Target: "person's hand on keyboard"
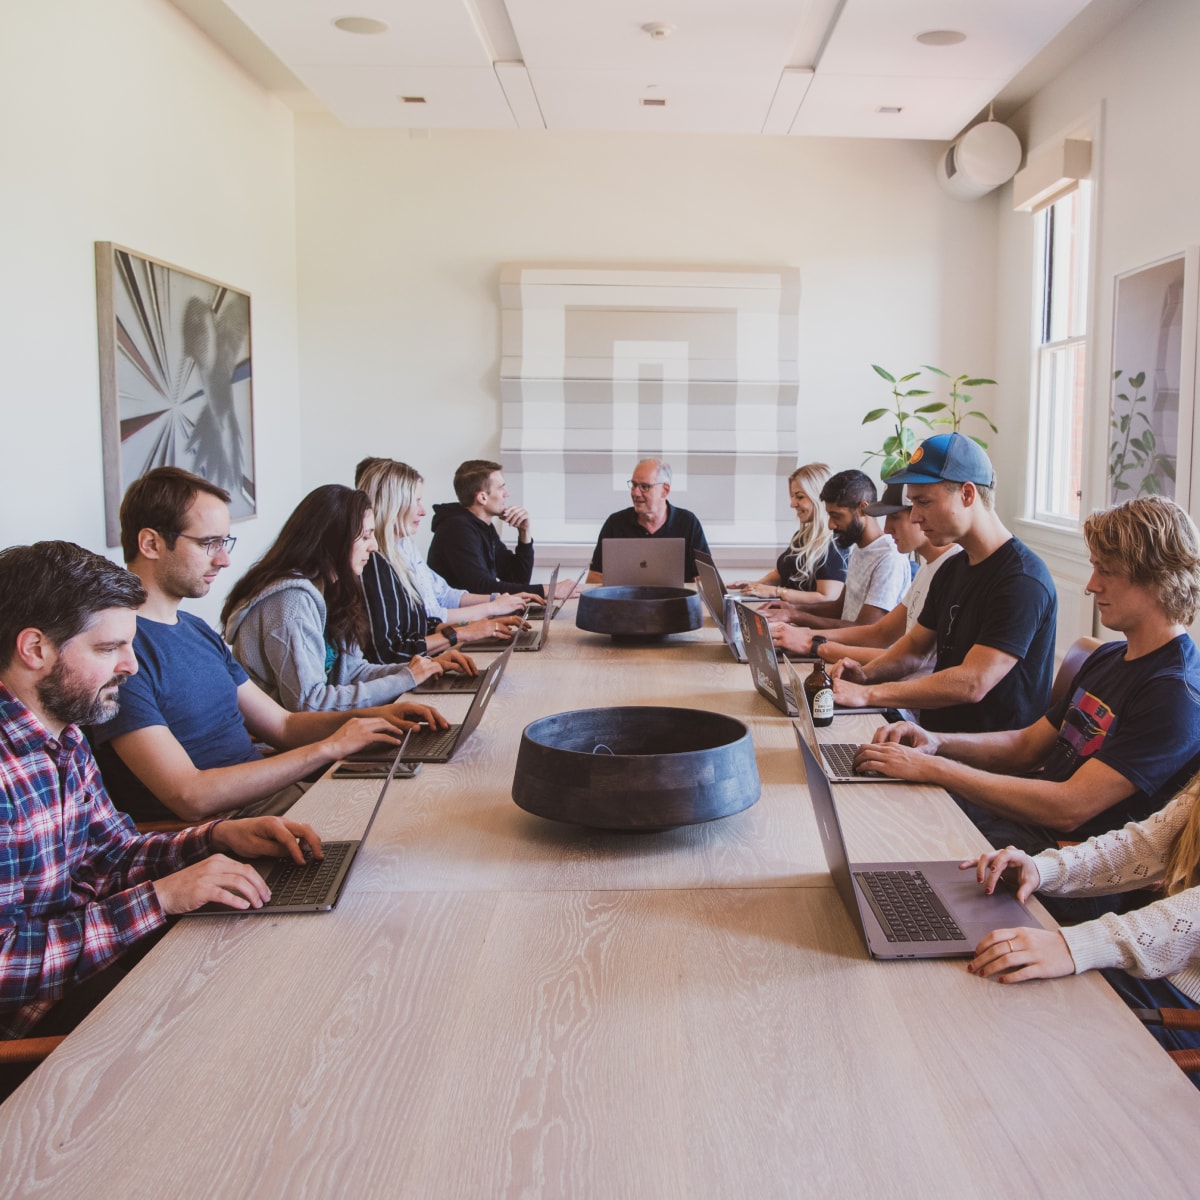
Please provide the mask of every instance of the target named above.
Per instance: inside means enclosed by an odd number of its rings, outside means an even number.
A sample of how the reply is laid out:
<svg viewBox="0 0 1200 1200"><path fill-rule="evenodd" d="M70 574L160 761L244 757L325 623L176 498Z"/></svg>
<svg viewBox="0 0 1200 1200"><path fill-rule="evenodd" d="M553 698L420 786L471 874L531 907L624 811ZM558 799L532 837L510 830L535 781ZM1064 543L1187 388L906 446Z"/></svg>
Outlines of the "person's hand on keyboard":
<svg viewBox="0 0 1200 1200"><path fill-rule="evenodd" d="M893 742L873 743L861 745L854 760L855 772L879 774L890 778L910 780L920 782L936 782L933 776L938 760L915 749Z"/></svg>

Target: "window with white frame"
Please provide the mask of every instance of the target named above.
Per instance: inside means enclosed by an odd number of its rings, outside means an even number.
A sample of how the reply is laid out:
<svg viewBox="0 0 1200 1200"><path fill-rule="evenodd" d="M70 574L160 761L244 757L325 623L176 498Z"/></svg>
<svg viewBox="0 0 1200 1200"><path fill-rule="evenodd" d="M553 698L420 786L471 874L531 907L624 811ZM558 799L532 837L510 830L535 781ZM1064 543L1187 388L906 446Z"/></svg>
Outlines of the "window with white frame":
<svg viewBox="0 0 1200 1200"><path fill-rule="evenodd" d="M1034 350L1035 372L1032 427L1033 455L1032 517L1039 521L1075 527L1080 519L1085 401L1088 262L1090 240L1091 188L1085 180L1077 188L1036 215L1035 262L1039 287L1035 309Z"/></svg>

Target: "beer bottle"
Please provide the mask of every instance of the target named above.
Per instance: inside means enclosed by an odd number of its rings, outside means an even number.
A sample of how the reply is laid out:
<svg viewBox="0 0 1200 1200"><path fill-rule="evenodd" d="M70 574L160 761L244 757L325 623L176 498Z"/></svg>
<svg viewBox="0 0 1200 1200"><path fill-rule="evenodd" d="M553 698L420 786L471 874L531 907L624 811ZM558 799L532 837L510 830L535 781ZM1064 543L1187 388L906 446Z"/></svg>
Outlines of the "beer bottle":
<svg viewBox="0 0 1200 1200"><path fill-rule="evenodd" d="M827 671L825 662L819 656L804 684L805 697L811 712L814 726L825 727L832 724L834 713L833 682ZM816 636L812 639L812 652L819 655L819 647L825 643L827 638Z"/></svg>

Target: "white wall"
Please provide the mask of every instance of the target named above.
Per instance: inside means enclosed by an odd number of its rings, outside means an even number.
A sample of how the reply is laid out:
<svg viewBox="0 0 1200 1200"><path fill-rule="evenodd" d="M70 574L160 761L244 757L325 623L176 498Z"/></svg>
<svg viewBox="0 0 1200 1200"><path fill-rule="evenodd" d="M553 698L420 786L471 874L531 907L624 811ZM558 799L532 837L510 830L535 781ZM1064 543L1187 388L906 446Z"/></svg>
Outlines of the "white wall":
<svg viewBox="0 0 1200 1200"><path fill-rule="evenodd" d="M996 200L963 203L945 196L935 184L933 162L939 148L926 143L686 136L432 132L425 141L402 132L345 130L324 117L297 118L297 180L304 486L350 478L355 461L371 452L412 461L427 477L426 499L449 500L452 470L462 458L497 455L499 428L499 267L504 261L744 264L793 264L801 271L801 457L857 468L884 426L860 428L861 415L891 398L869 365L877 361L896 372L930 361L952 371L993 371Z"/></svg>
<svg viewBox="0 0 1200 1200"><path fill-rule="evenodd" d="M1104 504L1104 470L1107 440L1114 276L1200 243L1200 156L1196 152L1195 126L1200 118L1200 80L1195 65L1200 52L1200 5L1189 0L1148 0L1038 95L1011 121L1027 149L1035 149L1103 107L1102 136L1096 148L1098 198L1093 303L1090 321L1087 445L1091 462L1082 505L1085 513ZM1031 345L1033 219L1012 212L1010 189L1005 189L999 222L998 357L1006 385L1000 398L1002 437L996 466L1002 478L1025 478ZM1016 524L1022 536L1042 550L1064 586L1059 598L1069 606L1070 628L1060 622L1060 644L1089 631L1090 607L1080 596L1086 555L1081 536L1055 537L1025 523ZM1000 492L1001 509L1010 521L1020 516L1023 494L1014 489Z"/></svg>
<svg viewBox="0 0 1200 1200"><path fill-rule="evenodd" d="M235 566L249 564L270 538L299 496L293 115L250 80L180 13L162 0L57 0L52 4L6 4L0 14L0 226L5 232L0 357L3 362L3 503L0 507L0 545L61 536L103 551L104 531L93 242L110 240L251 292L259 517L236 526ZM212 618L219 598L216 594L198 608Z"/></svg>

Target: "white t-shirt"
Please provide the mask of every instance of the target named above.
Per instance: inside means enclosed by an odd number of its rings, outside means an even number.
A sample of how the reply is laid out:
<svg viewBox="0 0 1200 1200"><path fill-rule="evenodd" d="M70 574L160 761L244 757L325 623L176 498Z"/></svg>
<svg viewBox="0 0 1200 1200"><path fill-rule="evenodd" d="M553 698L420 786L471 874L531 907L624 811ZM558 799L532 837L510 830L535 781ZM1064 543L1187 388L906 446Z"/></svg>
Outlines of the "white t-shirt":
<svg viewBox="0 0 1200 1200"><path fill-rule="evenodd" d="M961 546L954 544L934 560L922 563L902 601L906 608L906 633L911 631L924 607L931 582L938 569L955 554L961 550ZM932 671L936 661L936 645L928 654L915 674L927 674Z"/></svg>
<svg viewBox="0 0 1200 1200"><path fill-rule="evenodd" d="M870 605L889 613L901 600L912 582L909 560L899 553L891 535L883 534L864 548L858 546L852 547L847 572L841 618L854 624L863 605Z"/></svg>

